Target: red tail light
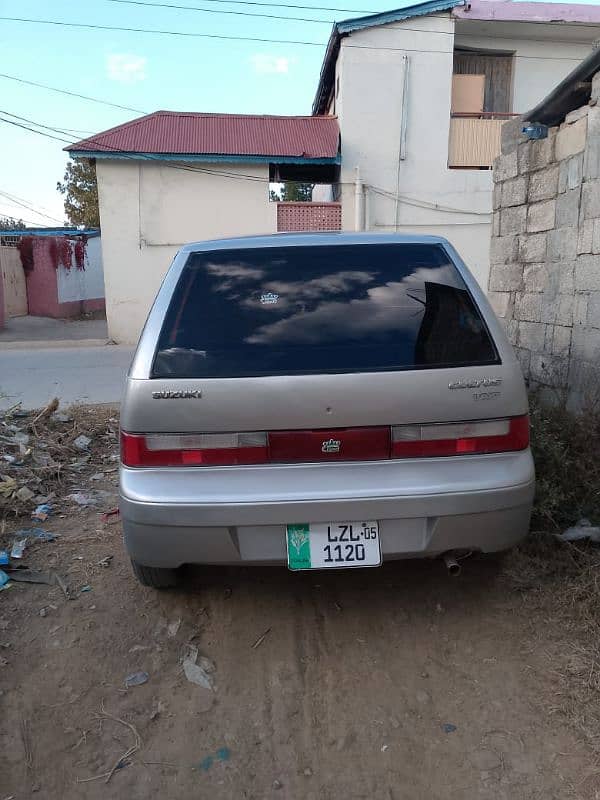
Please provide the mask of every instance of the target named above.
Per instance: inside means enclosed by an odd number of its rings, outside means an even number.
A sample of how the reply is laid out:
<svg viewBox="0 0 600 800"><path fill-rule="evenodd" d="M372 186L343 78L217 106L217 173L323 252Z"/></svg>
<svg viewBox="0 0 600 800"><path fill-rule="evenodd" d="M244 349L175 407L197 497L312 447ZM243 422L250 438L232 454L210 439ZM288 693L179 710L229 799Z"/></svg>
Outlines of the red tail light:
<svg viewBox="0 0 600 800"><path fill-rule="evenodd" d="M143 435L121 432L121 461L125 466L137 467L249 465L253 464L346 461L361 460L385 460L391 458L416 458L498 453L526 449L529 443L529 424L528 415L520 417L462 423L451 423L316 430L207 434L157 434Z"/></svg>
<svg viewBox="0 0 600 800"><path fill-rule="evenodd" d="M515 451L527 448L529 441L529 419L527 415L514 418L463 423L399 426L392 428L392 458L427 457L438 457L471 454L484 454Z"/></svg>
<svg viewBox="0 0 600 800"><path fill-rule="evenodd" d="M139 435L121 432L121 461L125 466L138 467L165 466L207 466L260 464L268 461L267 437L265 433L197 434L172 435L168 434Z"/></svg>

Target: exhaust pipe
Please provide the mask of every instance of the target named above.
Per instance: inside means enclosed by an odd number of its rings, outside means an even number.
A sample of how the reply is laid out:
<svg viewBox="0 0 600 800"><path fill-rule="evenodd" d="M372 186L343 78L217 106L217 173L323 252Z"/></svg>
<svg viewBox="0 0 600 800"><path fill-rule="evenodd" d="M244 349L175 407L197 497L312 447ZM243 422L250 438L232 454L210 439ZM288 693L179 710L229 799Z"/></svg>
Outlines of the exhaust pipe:
<svg viewBox="0 0 600 800"><path fill-rule="evenodd" d="M454 577L460 576L462 569L461 565L451 553L446 553L443 557L449 576Z"/></svg>

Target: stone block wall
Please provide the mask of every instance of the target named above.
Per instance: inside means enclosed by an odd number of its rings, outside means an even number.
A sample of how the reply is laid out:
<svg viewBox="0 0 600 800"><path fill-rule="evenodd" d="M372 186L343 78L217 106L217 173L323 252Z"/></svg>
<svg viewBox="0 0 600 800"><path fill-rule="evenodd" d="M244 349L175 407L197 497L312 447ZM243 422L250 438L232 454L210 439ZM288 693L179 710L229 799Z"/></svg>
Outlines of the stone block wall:
<svg viewBox="0 0 600 800"><path fill-rule="evenodd" d="M497 314L503 321L531 386L567 399L571 409L580 410L591 403L600 402L600 71L593 79L590 103L569 113L561 125L550 129L546 139L528 141L521 133L523 123L520 119L504 124L502 134L502 153L494 164L493 224L490 261L489 298Z"/></svg>

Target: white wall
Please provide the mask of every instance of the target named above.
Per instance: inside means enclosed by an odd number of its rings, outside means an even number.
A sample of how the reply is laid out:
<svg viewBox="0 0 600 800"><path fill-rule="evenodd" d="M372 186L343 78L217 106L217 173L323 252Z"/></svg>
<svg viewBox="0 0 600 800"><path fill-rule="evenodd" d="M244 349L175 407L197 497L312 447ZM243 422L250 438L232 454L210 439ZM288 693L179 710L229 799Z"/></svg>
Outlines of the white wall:
<svg viewBox="0 0 600 800"><path fill-rule="evenodd" d="M456 22L455 47L476 48L514 52L513 69L513 98L512 111L519 114L527 112L537 104L590 53L593 40L600 37L600 25L572 26L551 25L536 23L470 22L462 20Z"/></svg>
<svg viewBox="0 0 600 800"><path fill-rule="evenodd" d="M493 29L498 32L497 23L480 24L477 37L468 34L470 23L460 23L465 34L455 37L455 20L443 13L356 32L342 40L337 69L341 84L335 107L341 126L343 228L354 229L354 191L355 167L359 165L361 178L367 185L367 226L374 231L396 230L439 234L447 237L455 246L485 289L488 283L492 177L489 170L450 170L447 166L454 45L516 52L514 85L515 110L526 111L538 101L590 51L590 43L541 42L518 39L519 23L507 23L506 39L479 36ZM408 87L404 107L406 115L406 159L399 161L404 55L408 56ZM552 31L554 36L566 37L564 26ZM600 31L597 27L586 32L591 39ZM545 26L526 25L527 31ZM535 54L535 59L523 58Z"/></svg>
<svg viewBox="0 0 600 800"><path fill-rule="evenodd" d="M162 279L179 247L188 242L222 237L274 232L276 228L276 204L268 201L268 165L234 164L199 164L186 166L236 174L241 177L230 178L153 163L98 159L97 170L103 245L107 319L110 338L120 343L136 343ZM249 175L261 180L247 180L242 177Z"/></svg>
<svg viewBox="0 0 600 800"><path fill-rule="evenodd" d="M61 263L57 271L57 279L58 299L59 303L92 299L99 299L104 297L104 284L101 236L96 236L87 240L86 249L85 270L76 269L74 259L69 271Z"/></svg>

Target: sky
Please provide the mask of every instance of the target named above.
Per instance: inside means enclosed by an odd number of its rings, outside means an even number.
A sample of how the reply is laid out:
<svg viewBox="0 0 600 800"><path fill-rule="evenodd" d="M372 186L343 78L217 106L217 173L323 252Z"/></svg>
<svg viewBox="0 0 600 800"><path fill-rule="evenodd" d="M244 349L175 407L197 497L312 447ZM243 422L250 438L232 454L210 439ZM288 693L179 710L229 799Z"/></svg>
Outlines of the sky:
<svg viewBox="0 0 600 800"><path fill-rule="evenodd" d="M243 4L217 0L142 0L138 5L117 0L19 0L0 0L0 73L103 100L135 110L113 108L0 77L0 216L13 216L35 225L64 224L63 199L56 189L56 182L62 179L67 159L62 143L1 120L31 127L31 121L67 132L43 129L47 134L74 142L149 112L161 109L206 112L291 114L309 114L332 21L404 5L373 0L285 0L286 4L310 7L294 9L272 0L273 5ZM173 36L67 27L6 20L1 17L190 32L219 35L314 42L320 46ZM204 8L200 11L151 6L157 3ZM278 15L286 20L246 14ZM331 7L339 11L320 10L316 7Z"/></svg>

